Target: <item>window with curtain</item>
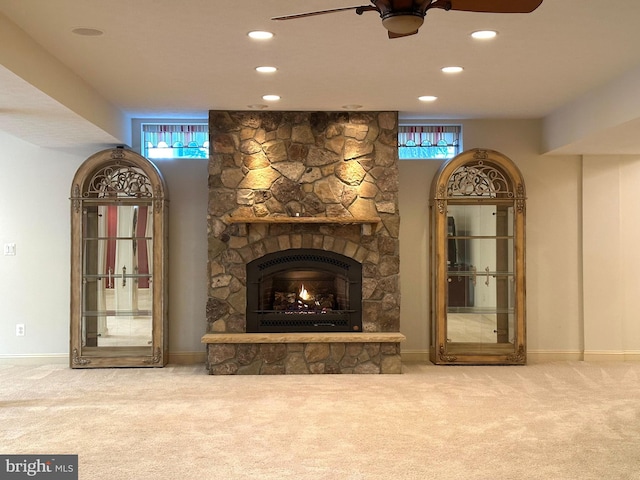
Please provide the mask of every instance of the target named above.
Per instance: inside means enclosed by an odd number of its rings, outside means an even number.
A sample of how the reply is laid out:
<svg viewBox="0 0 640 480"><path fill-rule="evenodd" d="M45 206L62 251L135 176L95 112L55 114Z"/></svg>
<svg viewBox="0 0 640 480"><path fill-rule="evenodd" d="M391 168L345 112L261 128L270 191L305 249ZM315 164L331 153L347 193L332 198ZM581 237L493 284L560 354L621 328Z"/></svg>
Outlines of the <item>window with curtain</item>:
<svg viewBox="0 0 640 480"><path fill-rule="evenodd" d="M209 158L209 135L208 124L204 123L200 124L171 124L141 123L142 145L142 155L149 159L160 158L166 159L177 158Z"/></svg>
<svg viewBox="0 0 640 480"><path fill-rule="evenodd" d="M461 152L462 129L460 125L429 125L417 126L407 125L398 127L398 151L400 159L447 159L452 158Z"/></svg>

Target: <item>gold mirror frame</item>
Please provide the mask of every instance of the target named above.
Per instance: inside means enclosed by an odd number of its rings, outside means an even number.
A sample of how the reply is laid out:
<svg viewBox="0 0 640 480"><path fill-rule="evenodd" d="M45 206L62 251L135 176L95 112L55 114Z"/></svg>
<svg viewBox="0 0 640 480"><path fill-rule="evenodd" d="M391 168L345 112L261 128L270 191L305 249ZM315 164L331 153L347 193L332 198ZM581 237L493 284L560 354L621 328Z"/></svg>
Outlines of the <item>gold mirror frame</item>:
<svg viewBox="0 0 640 480"><path fill-rule="evenodd" d="M98 152L87 159L78 169L73 180L71 192L71 259L70 368L129 367L162 367L168 362L167 267L168 198L166 186L158 169L147 159L132 151L119 147ZM107 242L117 243L117 248L126 243L133 251L132 257L139 258L139 252L144 251L144 258L148 265L144 271L139 271L137 266L122 267L122 271L105 270L103 259ZM142 320L144 340L125 336L124 341L99 339L100 335L96 326L99 322L120 321L119 314L130 321ZM114 288L114 284L131 289L135 284L133 296L144 289L145 307L128 305L126 310L94 299L98 290L103 294L107 288ZM115 207L117 215L127 211L133 219L133 229L125 238L121 232L105 234L96 226L106 210ZM143 233L136 233L135 225L142 223L143 210L146 228Z"/></svg>
<svg viewBox="0 0 640 480"><path fill-rule="evenodd" d="M431 188L430 217L430 251L431 273L430 305L431 327L430 360L436 365L466 364L526 364L525 293L525 208L526 200L524 180L518 168L508 157L496 151L483 149L473 149L464 152L444 163L435 176ZM455 232L455 217L448 214L466 210L494 215L493 233ZM485 329L482 335L468 339L461 337L457 339L452 335L454 318L456 322L475 319L474 315L490 322L485 326L468 325L474 333L481 328ZM466 242L466 250L472 252L461 264L457 264L457 244L452 242ZM479 292L485 285L493 287L493 295L486 303L491 306L480 305ZM465 291L455 300L451 282L460 282ZM489 262L474 262L473 252L484 252L484 257L493 257ZM466 221L465 225L471 232L473 220Z"/></svg>

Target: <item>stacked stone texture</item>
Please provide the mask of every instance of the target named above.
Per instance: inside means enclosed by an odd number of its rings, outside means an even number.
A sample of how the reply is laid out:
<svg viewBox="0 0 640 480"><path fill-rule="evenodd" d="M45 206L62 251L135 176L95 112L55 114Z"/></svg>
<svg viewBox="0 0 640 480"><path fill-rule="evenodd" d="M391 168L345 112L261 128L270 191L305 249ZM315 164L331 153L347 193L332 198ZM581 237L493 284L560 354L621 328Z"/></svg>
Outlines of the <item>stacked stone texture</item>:
<svg viewBox="0 0 640 480"><path fill-rule="evenodd" d="M398 343L285 343L271 344L209 344L208 349L208 372L215 375L240 374L361 374L392 374L401 373L400 347Z"/></svg>
<svg viewBox="0 0 640 480"><path fill-rule="evenodd" d="M399 231L397 145L397 112L282 112L210 111L211 155L209 165L208 237L209 241L209 285L207 307L207 333L246 333L246 264L268 253L295 248L315 248L350 256L363 264L363 332L399 332L400 307L398 235ZM230 218L297 217L325 217L328 223L316 224L284 223L233 223ZM374 225L332 224L330 219L341 218L365 219L379 217L382 221Z"/></svg>

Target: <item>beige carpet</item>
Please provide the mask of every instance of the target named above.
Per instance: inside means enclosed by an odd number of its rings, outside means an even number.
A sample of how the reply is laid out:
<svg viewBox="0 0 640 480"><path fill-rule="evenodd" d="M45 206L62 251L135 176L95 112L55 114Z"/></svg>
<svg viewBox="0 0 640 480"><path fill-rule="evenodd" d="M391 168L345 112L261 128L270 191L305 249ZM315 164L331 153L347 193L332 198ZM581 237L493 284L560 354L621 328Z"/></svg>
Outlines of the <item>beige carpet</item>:
<svg viewBox="0 0 640 480"><path fill-rule="evenodd" d="M595 364L579 362L528 365L524 367L438 367L430 365L407 365L403 375L207 376L203 366L170 366L163 369L125 369L71 370L63 366L0 366L0 454L79 454L80 480L213 479L386 479L510 479L640 479L640 363Z"/></svg>

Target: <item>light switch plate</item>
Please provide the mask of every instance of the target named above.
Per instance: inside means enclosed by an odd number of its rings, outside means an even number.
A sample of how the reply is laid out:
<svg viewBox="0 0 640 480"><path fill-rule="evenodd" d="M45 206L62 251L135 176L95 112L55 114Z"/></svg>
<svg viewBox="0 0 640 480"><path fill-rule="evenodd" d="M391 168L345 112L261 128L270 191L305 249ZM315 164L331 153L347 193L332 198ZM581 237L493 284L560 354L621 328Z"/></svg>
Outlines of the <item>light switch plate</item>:
<svg viewBox="0 0 640 480"><path fill-rule="evenodd" d="M16 255L16 244L14 243L8 243L4 244L4 255L7 256L12 256Z"/></svg>

